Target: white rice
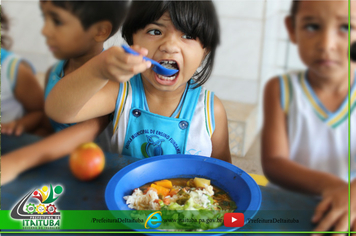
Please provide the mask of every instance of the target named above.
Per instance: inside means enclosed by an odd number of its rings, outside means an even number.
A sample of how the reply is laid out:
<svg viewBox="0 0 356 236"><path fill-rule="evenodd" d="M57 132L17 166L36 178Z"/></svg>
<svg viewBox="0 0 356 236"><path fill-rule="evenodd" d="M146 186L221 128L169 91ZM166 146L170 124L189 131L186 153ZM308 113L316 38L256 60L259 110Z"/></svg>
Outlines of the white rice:
<svg viewBox="0 0 356 236"><path fill-rule="evenodd" d="M151 209L155 210L159 210L160 208L159 204L155 203L154 201L158 199L159 199L157 192L150 190L145 194L139 189L135 189L132 195L127 196L123 196L129 208L139 210L151 210Z"/></svg>
<svg viewBox="0 0 356 236"><path fill-rule="evenodd" d="M205 183L205 188L203 189L203 193L210 195L208 196L213 196L214 195L213 186L209 185L206 185Z"/></svg>

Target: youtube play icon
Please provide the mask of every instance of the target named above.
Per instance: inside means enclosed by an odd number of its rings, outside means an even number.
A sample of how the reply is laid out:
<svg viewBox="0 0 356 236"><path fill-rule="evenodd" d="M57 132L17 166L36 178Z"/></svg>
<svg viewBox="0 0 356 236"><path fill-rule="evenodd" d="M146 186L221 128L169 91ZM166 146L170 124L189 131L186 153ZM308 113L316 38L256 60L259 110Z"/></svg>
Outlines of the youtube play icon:
<svg viewBox="0 0 356 236"><path fill-rule="evenodd" d="M225 213L224 216L224 226L229 227L240 227L244 226L244 214L242 213Z"/></svg>

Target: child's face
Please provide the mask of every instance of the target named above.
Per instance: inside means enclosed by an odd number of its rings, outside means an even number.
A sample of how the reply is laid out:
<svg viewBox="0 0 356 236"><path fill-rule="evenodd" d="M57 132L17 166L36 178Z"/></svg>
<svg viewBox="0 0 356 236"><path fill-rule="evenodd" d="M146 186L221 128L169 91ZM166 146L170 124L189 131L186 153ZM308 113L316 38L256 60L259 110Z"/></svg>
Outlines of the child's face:
<svg viewBox="0 0 356 236"><path fill-rule="evenodd" d="M151 69L147 70L142 74L145 81L149 83L155 88L161 91L175 91L177 88L184 89L187 82L189 80L200 65L204 57L206 52L198 38L192 40L189 35L186 35L175 28L168 13L164 13L159 20L146 26L145 28L138 31L133 35L133 43L148 49L148 54L147 56L159 62L166 60L167 61L172 61L176 62L179 69L179 73L169 78L165 78L157 74Z"/></svg>
<svg viewBox="0 0 356 236"><path fill-rule="evenodd" d="M287 19L287 26L291 40L297 44L301 59L312 72L322 78L347 78L348 68L348 2L345 0L341 1L299 1L298 10L295 19L295 25L289 24ZM356 14L356 4L352 4L351 14ZM351 30L351 42L356 40L353 30ZM351 28L356 26L355 17L351 21Z"/></svg>
<svg viewBox="0 0 356 236"><path fill-rule="evenodd" d="M51 1L40 2L41 9L44 17L44 25L42 29L42 33L46 38L46 42L54 56L58 59L67 59L74 58L82 56L89 51L93 46L94 41L92 35L93 33L90 28L84 32L84 30L79 19L74 15L68 11L59 7L54 6Z"/></svg>

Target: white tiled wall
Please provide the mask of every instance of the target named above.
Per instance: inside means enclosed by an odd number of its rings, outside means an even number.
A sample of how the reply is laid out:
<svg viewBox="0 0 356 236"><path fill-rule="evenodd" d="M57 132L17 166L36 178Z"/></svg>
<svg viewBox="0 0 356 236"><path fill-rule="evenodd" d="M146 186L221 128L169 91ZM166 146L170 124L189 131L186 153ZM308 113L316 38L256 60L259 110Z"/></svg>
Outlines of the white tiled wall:
<svg viewBox="0 0 356 236"><path fill-rule="evenodd" d="M261 48L261 35L263 25L261 21L238 19L228 18L220 18L221 29L221 44L217 50L216 61L213 73L215 75L223 77L237 78L253 80L258 80L258 76L259 56Z"/></svg>

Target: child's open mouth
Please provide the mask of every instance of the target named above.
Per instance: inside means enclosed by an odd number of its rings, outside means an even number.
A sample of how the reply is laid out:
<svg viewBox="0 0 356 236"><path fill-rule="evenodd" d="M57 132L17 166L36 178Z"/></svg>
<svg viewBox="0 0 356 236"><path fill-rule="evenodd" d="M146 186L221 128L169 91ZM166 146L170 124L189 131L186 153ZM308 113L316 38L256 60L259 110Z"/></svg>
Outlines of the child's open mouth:
<svg viewBox="0 0 356 236"><path fill-rule="evenodd" d="M159 63L166 68L171 69L175 69L179 70L179 67L177 62L173 60L163 60L159 62ZM178 72L170 76L165 76L157 74L157 77L162 80L169 81L173 81L178 76L179 72L178 70Z"/></svg>

